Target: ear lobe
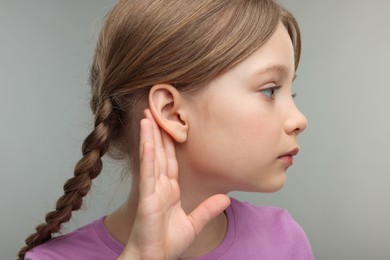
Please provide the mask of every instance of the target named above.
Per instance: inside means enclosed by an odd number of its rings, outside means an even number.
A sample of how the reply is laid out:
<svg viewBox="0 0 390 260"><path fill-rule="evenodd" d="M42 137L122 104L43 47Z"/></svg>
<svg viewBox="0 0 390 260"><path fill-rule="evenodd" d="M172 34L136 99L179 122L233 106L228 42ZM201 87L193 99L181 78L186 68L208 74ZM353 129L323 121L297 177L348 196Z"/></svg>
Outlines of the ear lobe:
<svg viewBox="0 0 390 260"><path fill-rule="evenodd" d="M167 133L177 142L182 143L187 140L188 127L188 123L186 117L183 107L183 103L184 99L180 92L175 88L171 85L167 84L159 84L152 87L149 93L149 107L152 115L159 126Z"/></svg>

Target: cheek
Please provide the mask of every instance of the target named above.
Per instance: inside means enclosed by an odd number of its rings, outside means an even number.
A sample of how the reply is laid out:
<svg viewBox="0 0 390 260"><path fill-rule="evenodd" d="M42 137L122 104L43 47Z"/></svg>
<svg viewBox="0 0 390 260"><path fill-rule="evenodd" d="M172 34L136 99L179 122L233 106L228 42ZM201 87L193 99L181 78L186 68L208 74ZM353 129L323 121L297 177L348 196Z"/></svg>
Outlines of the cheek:
<svg viewBox="0 0 390 260"><path fill-rule="evenodd" d="M227 171L237 171L248 170L253 167L257 167L267 161L267 156L275 145L276 127L271 124L268 120L256 120L252 117L239 117L232 121L228 120L212 120L207 123L201 121L191 132L188 144L191 149L191 158L196 166L200 167L202 171L220 172L222 174Z"/></svg>
<svg viewBox="0 0 390 260"><path fill-rule="evenodd" d="M225 96L217 98L212 98L202 103L204 106L198 106L191 109L191 117L187 146L189 154L189 159L196 165L202 165L206 164L205 167L213 167L211 164L224 169L229 168L237 169L247 162L254 164L266 156L275 145L276 134L279 137L280 130L275 115L275 111L268 106L261 103L258 96L246 93L239 92L234 95ZM213 104L212 109L208 104Z"/></svg>
<svg viewBox="0 0 390 260"><path fill-rule="evenodd" d="M239 159L246 160L262 161L266 160L268 154L272 153L272 151L275 146L278 139L279 134L278 126L272 120L268 120L268 118L264 117L258 120L249 119L245 121L246 122L236 126L234 133L230 136L231 142L236 144L236 155L242 157Z"/></svg>
<svg viewBox="0 0 390 260"><path fill-rule="evenodd" d="M247 105L238 113L234 115L235 119L233 125L229 125L230 129L235 130L234 135L237 137L256 139L263 139L275 132L278 127L278 121L275 119L277 118L274 112L270 109L265 106L260 106L258 103L251 106Z"/></svg>

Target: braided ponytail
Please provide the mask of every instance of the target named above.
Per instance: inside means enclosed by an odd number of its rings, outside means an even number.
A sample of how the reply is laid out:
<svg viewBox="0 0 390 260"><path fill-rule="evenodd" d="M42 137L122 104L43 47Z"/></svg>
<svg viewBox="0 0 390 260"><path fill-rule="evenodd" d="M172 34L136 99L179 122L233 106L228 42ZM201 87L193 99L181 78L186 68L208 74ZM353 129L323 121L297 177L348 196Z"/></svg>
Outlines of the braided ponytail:
<svg viewBox="0 0 390 260"><path fill-rule="evenodd" d="M100 106L96 112L94 130L90 133L84 141L82 147L82 152L83 156L76 165L74 171L74 176L65 183L63 188L64 194L57 201L55 210L48 213L45 218L46 223L42 223L36 227L36 232L30 235L26 240L26 245L19 251L18 255L19 259L24 259L25 253L31 249L39 245L52 238L52 234L60 232L62 223L69 221L73 211L79 210L82 205L83 198L89 191L91 187L92 179L96 178L100 173L102 169L102 162L101 157L107 152L109 145L109 137L112 129L118 120L116 116L110 99L106 99Z"/></svg>

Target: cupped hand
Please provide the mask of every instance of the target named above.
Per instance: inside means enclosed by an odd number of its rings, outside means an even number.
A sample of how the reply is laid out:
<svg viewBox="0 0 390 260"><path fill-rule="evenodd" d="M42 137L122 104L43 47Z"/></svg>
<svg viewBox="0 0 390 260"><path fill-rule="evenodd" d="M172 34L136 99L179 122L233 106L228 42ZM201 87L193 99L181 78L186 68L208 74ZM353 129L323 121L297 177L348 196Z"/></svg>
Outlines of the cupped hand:
<svg viewBox="0 0 390 260"><path fill-rule="evenodd" d="M180 192L178 181L178 164L176 159L174 143L171 137L159 127L149 110L145 110L145 116L140 123L141 127L140 136L140 169L139 198L136 216L128 242L124 250L118 259L146 259L150 260L157 259L178 259L190 246L206 224L221 213L228 206L230 202L227 196L222 194L212 196L196 207L188 216L181 207Z"/></svg>

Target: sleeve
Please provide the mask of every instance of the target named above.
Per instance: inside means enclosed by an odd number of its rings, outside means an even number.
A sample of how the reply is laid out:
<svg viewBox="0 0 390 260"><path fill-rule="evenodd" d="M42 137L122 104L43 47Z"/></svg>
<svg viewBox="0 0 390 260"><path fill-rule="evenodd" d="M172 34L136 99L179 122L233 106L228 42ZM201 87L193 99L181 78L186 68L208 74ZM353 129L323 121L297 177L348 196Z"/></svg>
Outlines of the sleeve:
<svg viewBox="0 0 390 260"><path fill-rule="evenodd" d="M50 254L46 254L38 250L34 250L26 253L25 256L24 260L50 260L57 259L52 257L51 258Z"/></svg>
<svg viewBox="0 0 390 260"><path fill-rule="evenodd" d="M25 260L36 260L43 259L41 258L35 254L29 251L29 252L26 253L24 259Z"/></svg>
<svg viewBox="0 0 390 260"><path fill-rule="evenodd" d="M59 254L47 247L47 242L46 244L42 244L36 247L35 247L26 253L25 256L24 260L61 260L68 259L63 255Z"/></svg>

